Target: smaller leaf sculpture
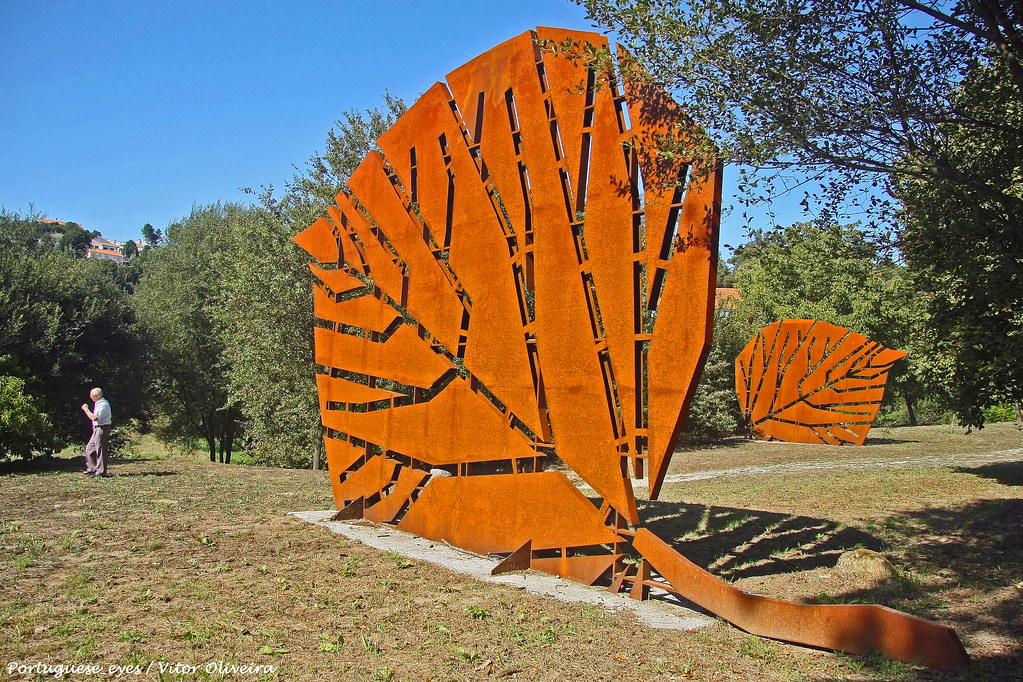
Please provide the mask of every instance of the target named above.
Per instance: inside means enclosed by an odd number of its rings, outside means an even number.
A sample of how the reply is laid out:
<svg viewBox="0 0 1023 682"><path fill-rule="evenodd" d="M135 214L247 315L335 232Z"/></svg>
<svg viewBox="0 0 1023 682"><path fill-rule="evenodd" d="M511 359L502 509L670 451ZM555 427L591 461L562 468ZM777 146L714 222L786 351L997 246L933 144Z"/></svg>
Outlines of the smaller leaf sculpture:
<svg viewBox="0 0 1023 682"><path fill-rule="evenodd" d="M905 353L887 348L853 331L817 320L783 320L763 328L736 358L736 388L739 402L753 437L793 442L862 445L881 405L889 370Z"/></svg>

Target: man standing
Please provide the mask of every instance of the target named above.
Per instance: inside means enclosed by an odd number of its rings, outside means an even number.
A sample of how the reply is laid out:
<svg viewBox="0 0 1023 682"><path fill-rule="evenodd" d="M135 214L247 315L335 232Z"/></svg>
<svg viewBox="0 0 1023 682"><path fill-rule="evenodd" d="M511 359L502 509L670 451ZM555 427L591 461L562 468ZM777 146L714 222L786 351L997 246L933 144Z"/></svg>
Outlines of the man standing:
<svg viewBox="0 0 1023 682"><path fill-rule="evenodd" d="M111 409L108 401L103 398L103 391L99 388L95 388L90 391L90 397L94 402L92 411L86 403L80 407L93 424L93 432L85 450L86 474L91 477L109 477L107 470L107 458L109 441L111 429Z"/></svg>

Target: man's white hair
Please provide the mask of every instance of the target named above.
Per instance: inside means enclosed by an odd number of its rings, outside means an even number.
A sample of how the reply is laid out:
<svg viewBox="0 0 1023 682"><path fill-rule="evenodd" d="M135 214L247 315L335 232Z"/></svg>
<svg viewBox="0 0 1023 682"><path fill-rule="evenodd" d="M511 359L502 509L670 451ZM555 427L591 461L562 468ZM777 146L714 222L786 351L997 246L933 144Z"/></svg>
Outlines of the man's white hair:
<svg viewBox="0 0 1023 682"><path fill-rule="evenodd" d="M90 392L90 396L94 396L97 398L102 398L103 394L103 392L101 388L95 387L97 388L93 388Z"/></svg>

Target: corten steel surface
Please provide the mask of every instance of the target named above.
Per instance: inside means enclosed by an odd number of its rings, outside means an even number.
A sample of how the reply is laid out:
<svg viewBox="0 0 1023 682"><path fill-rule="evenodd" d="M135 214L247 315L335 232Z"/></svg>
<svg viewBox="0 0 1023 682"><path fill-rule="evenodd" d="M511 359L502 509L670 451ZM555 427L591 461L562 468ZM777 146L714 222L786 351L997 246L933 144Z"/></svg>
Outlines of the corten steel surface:
<svg viewBox="0 0 1023 682"><path fill-rule="evenodd" d="M754 437L791 442L862 445L881 405L889 370L905 353L887 348L859 334L838 326L815 320L784 320L764 327L736 358L736 389L740 405Z"/></svg>
<svg viewBox="0 0 1023 682"><path fill-rule="evenodd" d="M966 653L953 629L884 607L875 605L807 605L746 594L725 581L710 574L689 561L648 530L640 528L633 544L672 587L667 588L683 593L691 600L750 633L782 640L859 654L879 651L898 660L918 662L930 667L949 669L962 667L967 659Z"/></svg>
<svg viewBox="0 0 1023 682"><path fill-rule="evenodd" d="M712 154L687 153L704 137L659 88L613 77L610 59L599 61L572 39L606 49L607 42L596 34L541 28L507 41L451 73L427 91L378 141L381 152L368 155L323 217L294 239L316 259L314 299L317 381L335 504L341 518L368 518L474 551L510 555L496 570L538 569L591 584L603 581L645 599L653 570L671 571L670 561L627 563L639 518L631 480L646 478L653 498L660 488L710 342L722 173ZM591 501L565 473L542 469L555 454L598 494Z"/></svg>

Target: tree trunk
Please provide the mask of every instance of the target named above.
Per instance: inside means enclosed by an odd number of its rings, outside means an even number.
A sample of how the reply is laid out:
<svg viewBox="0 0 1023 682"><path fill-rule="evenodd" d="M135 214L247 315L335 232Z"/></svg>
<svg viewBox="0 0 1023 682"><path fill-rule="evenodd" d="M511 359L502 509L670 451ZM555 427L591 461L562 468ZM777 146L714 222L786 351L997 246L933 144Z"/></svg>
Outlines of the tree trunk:
<svg viewBox="0 0 1023 682"><path fill-rule="evenodd" d="M230 465L233 451L233 441L235 433L235 428L236 422L232 417L227 425L225 443L224 448L226 452L225 459L226 464Z"/></svg>
<svg viewBox="0 0 1023 682"><path fill-rule="evenodd" d="M216 463L217 447L217 443L215 437L211 436L207 436L206 438L208 446L210 458L210 462Z"/></svg>
<svg viewBox="0 0 1023 682"><path fill-rule="evenodd" d="M1023 424L1023 402L1019 401L1015 401L1015 407L1016 421Z"/></svg>
<svg viewBox="0 0 1023 682"><path fill-rule="evenodd" d="M312 470L319 470L321 467L321 458L324 441L325 432L325 428L322 423L318 426L317 437L314 448L312 464Z"/></svg>
<svg viewBox="0 0 1023 682"><path fill-rule="evenodd" d="M903 391L903 395L907 410L909 422L911 426L917 426L917 420L913 406L915 401L911 398L908 391Z"/></svg>

